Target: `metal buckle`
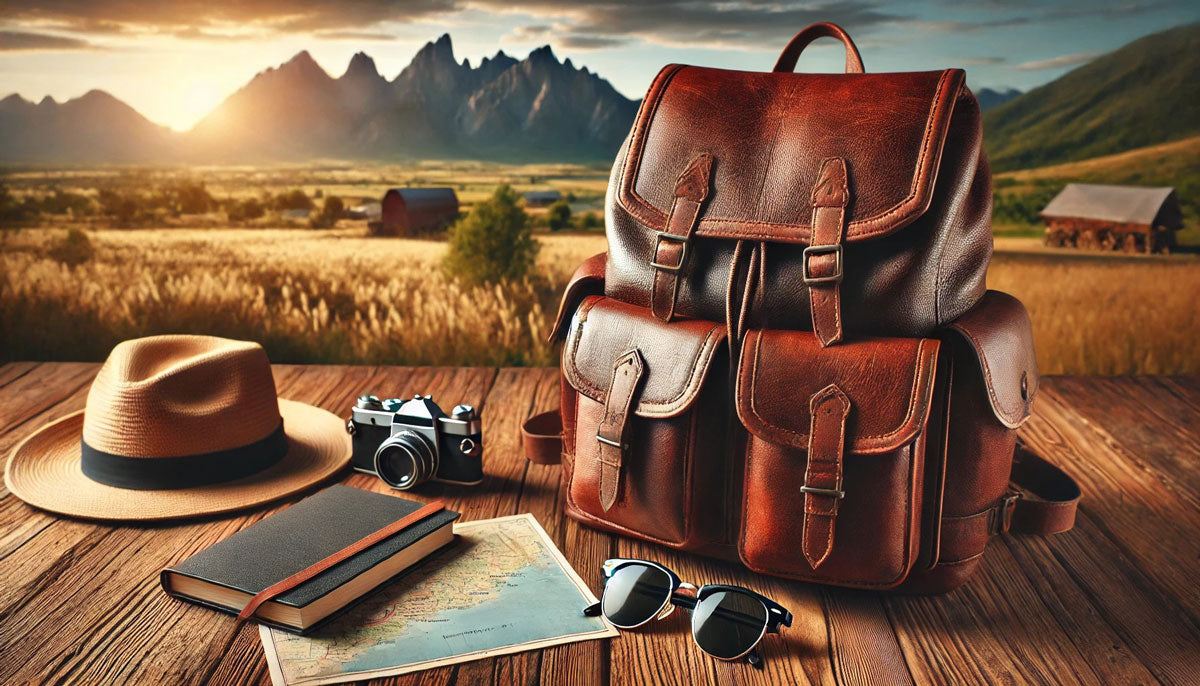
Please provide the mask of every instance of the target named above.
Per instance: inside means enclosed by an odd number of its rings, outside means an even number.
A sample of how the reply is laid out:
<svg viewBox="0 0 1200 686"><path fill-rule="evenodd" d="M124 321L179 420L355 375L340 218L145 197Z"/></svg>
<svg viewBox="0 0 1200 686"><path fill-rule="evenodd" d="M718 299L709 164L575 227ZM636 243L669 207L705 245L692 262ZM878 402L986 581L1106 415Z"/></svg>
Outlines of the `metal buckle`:
<svg viewBox="0 0 1200 686"><path fill-rule="evenodd" d="M802 254L802 280L807 285L830 283L840 283L843 279L843 245L840 243L832 245L811 245L805 248ZM815 276L811 275L809 258L812 256L830 254L835 255L834 274L826 276Z"/></svg>
<svg viewBox="0 0 1200 686"><path fill-rule="evenodd" d="M808 494L837 498L835 499L843 499L846 493L842 490L820 488L816 487L804 486L802 485L799 490L803 493Z"/></svg>
<svg viewBox="0 0 1200 686"><path fill-rule="evenodd" d="M596 440L601 443L624 451L629 449L628 444L624 444L614 441L608 439L601 436L598 433L596 436Z"/></svg>
<svg viewBox="0 0 1200 686"><path fill-rule="evenodd" d="M678 272L683 268L688 252L688 237L674 234L663 231L656 231L656 240L655 251L656 255L659 245L658 241L665 239L673 241L682 244L682 248L677 265L666 265L653 260L649 263L653 268L674 273Z"/></svg>
<svg viewBox="0 0 1200 686"><path fill-rule="evenodd" d="M1017 502L1020 497L1020 493L1016 492L1008 492L1002 499L1000 514L999 533L1005 533L1010 530L1014 511Z"/></svg>

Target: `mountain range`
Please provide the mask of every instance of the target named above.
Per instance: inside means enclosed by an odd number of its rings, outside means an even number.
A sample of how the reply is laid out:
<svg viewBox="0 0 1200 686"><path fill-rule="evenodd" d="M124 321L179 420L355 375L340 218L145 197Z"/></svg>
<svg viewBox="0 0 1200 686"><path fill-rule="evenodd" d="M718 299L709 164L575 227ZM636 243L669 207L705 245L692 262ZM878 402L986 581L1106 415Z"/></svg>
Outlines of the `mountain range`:
<svg viewBox="0 0 1200 686"><path fill-rule="evenodd" d="M380 74L372 57L357 52L341 77L330 77L305 50L280 66L260 72L186 133L175 133L151 123L126 104L99 90L59 105L49 98L36 105L15 94L0 101L0 131L23 131L21 136L0 136L0 161L17 162L262 161L301 160L323 157L349 159L389 159L411 157L576 161L611 160L630 127L638 106L586 67L576 68L569 58L560 62L549 46L536 49L521 61L500 52L473 67L468 60L456 61L448 34L426 44L407 67L390 81Z"/></svg>
<svg viewBox="0 0 1200 686"><path fill-rule="evenodd" d="M155 124L109 94L97 90L61 104L48 97L36 104L13 94L0 101L0 130L21 135L0 135L0 163L259 162L326 158L371 160L413 158L500 159L510 161L610 161L630 127L639 103L625 97L596 74L557 58L548 45L537 49L520 61L500 51L476 65L455 59L449 34L427 43L394 79L385 79L367 54L355 54L344 73L335 78L326 72L304 51L282 65L260 72L189 131L181 134ZM1003 171L1072 161L1200 135L1200 23L1143 37L1026 93L982 88L977 94L984 112L985 142L994 171Z"/></svg>
<svg viewBox="0 0 1200 686"><path fill-rule="evenodd" d="M1186 138L1200 133L1200 29L1200 24L1192 24L1149 35L1093 60L984 114L985 142L993 170L1004 171L1079 160Z"/></svg>

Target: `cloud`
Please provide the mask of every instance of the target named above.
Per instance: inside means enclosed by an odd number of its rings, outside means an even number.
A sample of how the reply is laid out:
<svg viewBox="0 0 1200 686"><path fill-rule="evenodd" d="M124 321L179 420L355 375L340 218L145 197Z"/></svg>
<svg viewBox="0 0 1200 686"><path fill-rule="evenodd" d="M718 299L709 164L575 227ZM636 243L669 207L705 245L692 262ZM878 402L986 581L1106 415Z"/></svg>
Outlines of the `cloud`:
<svg viewBox="0 0 1200 686"><path fill-rule="evenodd" d="M209 0L162 0L155 2L129 2L125 0L91 0L74 2L66 0L5 0L0 5L0 19L16 22L48 22L77 33L116 32L163 32L194 28L199 30L228 26L284 32L308 32L326 30L358 30L387 21L408 21L439 15L460 9L465 0L358 0L351 2L336 0L242 0L238 2L213 2Z"/></svg>
<svg viewBox="0 0 1200 686"><path fill-rule="evenodd" d="M1025 62L1017 65L1017 69L1024 71L1035 71L1072 66L1088 62L1097 57L1100 53L1093 51L1087 51L1085 52L1075 53L1047 59Z"/></svg>
<svg viewBox="0 0 1200 686"><path fill-rule="evenodd" d="M321 39L338 40L369 41L391 41L396 39L395 34L390 34L378 32L352 31L347 30L345 31L326 31L315 33L316 37Z"/></svg>
<svg viewBox="0 0 1200 686"><path fill-rule="evenodd" d="M550 0L469 0L472 6L498 12L519 13L552 17L562 45L601 47L605 41L627 41L632 37L659 44L725 48L734 47L761 48L764 42L779 43L786 40L802 27L818 21L833 21L857 32L903 18L875 2L861 0L844 2L804 3L758 0L712 3L695 0L590 0L572 3Z"/></svg>
<svg viewBox="0 0 1200 686"><path fill-rule="evenodd" d="M630 40L613 37L578 34L568 34L561 37L558 42L563 48L582 49L582 50L612 48L627 44Z"/></svg>
<svg viewBox="0 0 1200 686"><path fill-rule="evenodd" d="M956 61L965 66L984 66L1004 64L1008 62L1008 59L1004 57L987 56L983 57L979 57L961 58Z"/></svg>
<svg viewBox="0 0 1200 686"><path fill-rule="evenodd" d="M630 39L616 36L595 35L572 33L564 25L528 25L517 28L505 38L523 42L542 42L553 43L563 48L581 50L600 49L617 47L628 43Z"/></svg>
<svg viewBox="0 0 1200 686"><path fill-rule="evenodd" d="M393 0L242 0L238 2L213 2L209 0L162 0L158 2L130 2L126 0L3 0L0 4L0 20L27 26L48 23L79 34L210 32L216 40L247 33L357 33L382 35L381 24L441 19L465 9L546 17L555 28L555 42L567 48L609 48L637 39L662 44L719 47L760 47L763 41L784 42L796 31L814 21L835 21L859 33L871 27L900 18L881 0L864 0L800 2L793 0L729 0L713 3L696 0L408 0L401 2ZM202 34L181 34L187 37L203 38Z"/></svg>
<svg viewBox="0 0 1200 686"><path fill-rule="evenodd" d="M82 39L47 34L15 31L0 31L0 51L16 52L23 51L63 51L95 49L98 47Z"/></svg>

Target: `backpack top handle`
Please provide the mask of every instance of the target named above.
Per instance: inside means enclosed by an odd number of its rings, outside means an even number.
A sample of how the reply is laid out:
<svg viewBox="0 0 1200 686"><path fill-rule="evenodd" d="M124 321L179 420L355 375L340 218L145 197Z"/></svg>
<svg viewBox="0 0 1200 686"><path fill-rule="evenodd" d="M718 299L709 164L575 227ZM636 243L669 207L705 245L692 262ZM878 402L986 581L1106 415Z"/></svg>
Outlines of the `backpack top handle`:
<svg viewBox="0 0 1200 686"><path fill-rule="evenodd" d="M815 40L822 37L828 37L835 38L841 41L845 48L845 73L864 73L864 67L858 50L851 38L841 27L835 24L826 22L821 22L810 25L795 35L782 52L773 70L775 72L791 72L795 69L799 56L806 47Z"/></svg>

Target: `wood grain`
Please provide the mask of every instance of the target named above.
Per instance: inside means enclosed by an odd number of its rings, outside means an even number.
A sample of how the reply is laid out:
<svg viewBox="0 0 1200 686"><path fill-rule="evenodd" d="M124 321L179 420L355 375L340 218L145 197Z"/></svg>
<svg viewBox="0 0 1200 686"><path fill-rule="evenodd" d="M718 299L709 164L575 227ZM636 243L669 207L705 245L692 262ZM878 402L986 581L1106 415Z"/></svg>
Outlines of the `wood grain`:
<svg viewBox="0 0 1200 686"><path fill-rule="evenodd" d="M962 588L946 595L926 597L829 589L756 575L736 565L696 557L589 529L561 515L564 497L557 468L530 464L521 457L517 429L525 416L557 405L559 380L555 369L325 367L275 366L279 394L345 414L356 395L432 393L441 404L474 403L482 412L486 443L485 482L476 488L432 484L412 495L418 500L443 499L468 520L530 511L597 594L602 585L601 561L615 555L659 560L693 583L734 583L757 589L792 610L794 623L763 641L764 670L709 659L693 642L685 611L610 641L592 641L469 663L379 682L398 684L815 684L940 683L989 684L1200 684L1200 552L1200 380L1193 378L1048 378L1022 439L1078 478L1086 492L1075 530L1052 538L1004 537L993 542L977 575ZM0 684L269 684L265 663L254 627L234 631L232 618L166 597L158 587L157 571L298 500L300 495L255 511L167 525L121 526L53 517L0 490ZM0 366L0 449L6 453L44 423L81 409L97 364L14 363ZM340 481L384 493L390 489L370 475L347 472Z"/></svg>

